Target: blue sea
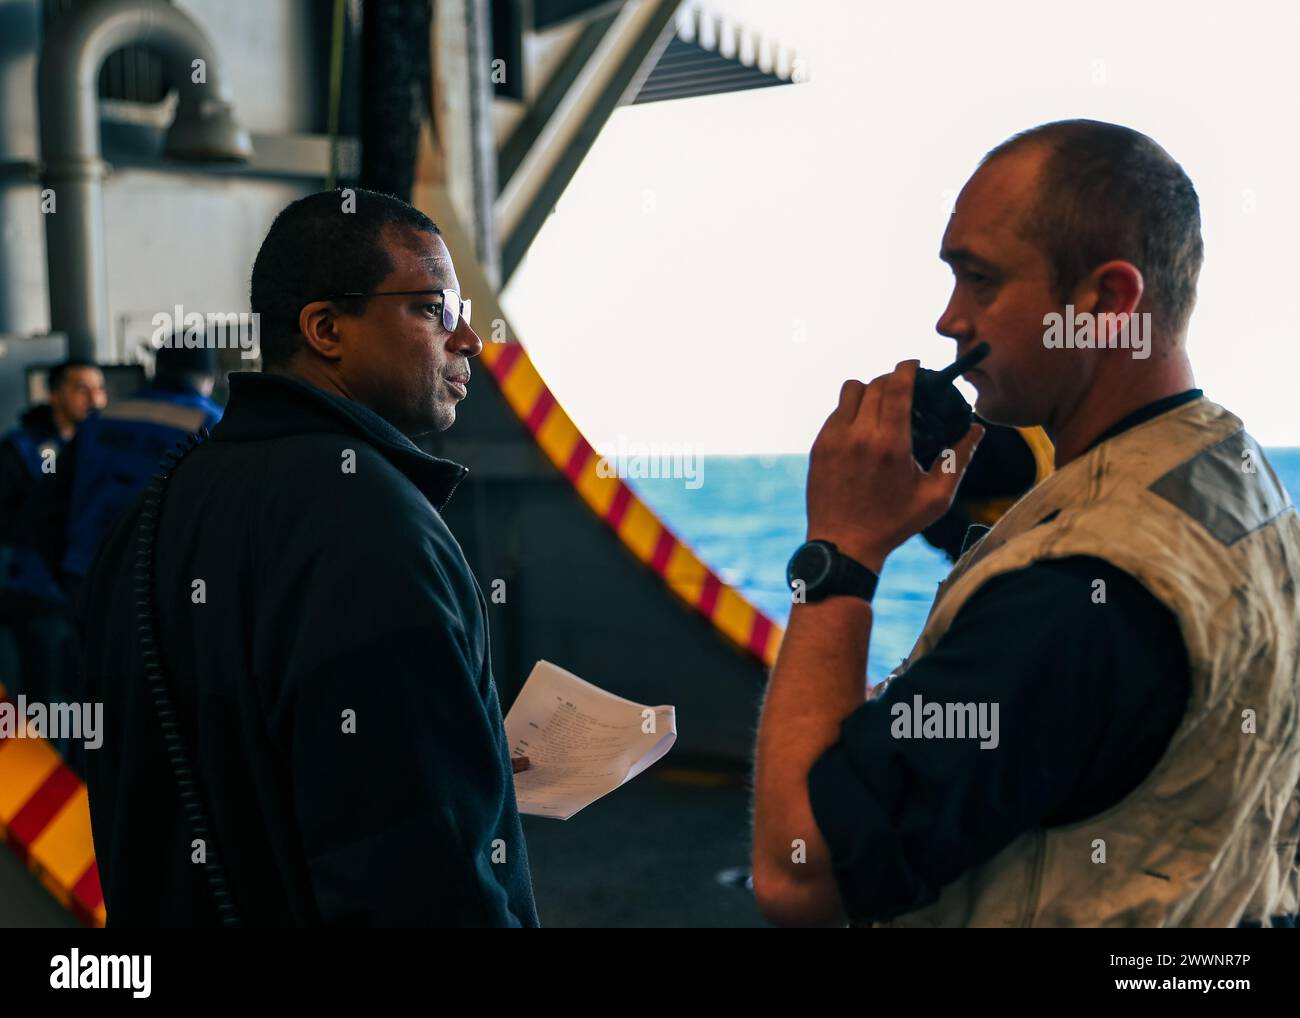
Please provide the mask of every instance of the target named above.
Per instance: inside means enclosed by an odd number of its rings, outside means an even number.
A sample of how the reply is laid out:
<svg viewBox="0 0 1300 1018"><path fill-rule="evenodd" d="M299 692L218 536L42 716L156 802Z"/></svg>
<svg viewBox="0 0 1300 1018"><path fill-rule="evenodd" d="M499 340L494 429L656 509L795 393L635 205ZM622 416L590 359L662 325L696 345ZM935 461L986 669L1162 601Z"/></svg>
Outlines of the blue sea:
<svg viewBox="0 0 1300 1018"><path fill-rule="evenodd" d="M692 491L683 479L629 479L647 503L724 581L736 587L774 620L784 625L791 605L784 579L786 561L805 536L804 488L808 464L807 455L705 457L700 486ZM879 682L908 654L922 628L937 586L951 567L945 556L917 536L895 551L887 560L874 601L875 613L868 663L869 681ZM1300 491L1300 448L1267 450L1268 459L1294 499Z"/></svg>

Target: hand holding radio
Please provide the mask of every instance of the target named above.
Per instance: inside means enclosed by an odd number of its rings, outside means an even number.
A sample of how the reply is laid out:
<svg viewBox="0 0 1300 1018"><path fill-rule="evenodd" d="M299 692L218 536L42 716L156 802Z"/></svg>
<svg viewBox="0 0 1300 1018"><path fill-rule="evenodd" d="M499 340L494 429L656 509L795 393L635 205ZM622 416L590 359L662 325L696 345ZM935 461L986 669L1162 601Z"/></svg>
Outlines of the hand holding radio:
<svg viewBox="0 0 1300 1018"><path fill-rule="evenodd" d="M811 452L807 498L809 540L830 540L845 554L878 573L887 554L946 512L984 429L973 423L972 411L951 381L988 355L988 344L981 344L943 371L927 371L916 360L901 362L894 371L867 384L852 379L843 383L838 406L823 425ZM953 456L937 467L933 465L944 449L951 449Z"/></svg>

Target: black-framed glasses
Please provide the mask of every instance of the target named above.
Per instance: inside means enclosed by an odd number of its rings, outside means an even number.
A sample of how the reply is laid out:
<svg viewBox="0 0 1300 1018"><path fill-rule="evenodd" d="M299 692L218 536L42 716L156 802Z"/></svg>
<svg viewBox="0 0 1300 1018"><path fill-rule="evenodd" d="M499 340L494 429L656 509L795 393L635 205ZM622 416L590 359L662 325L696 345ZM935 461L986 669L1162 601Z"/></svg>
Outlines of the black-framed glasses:
<svg viewBox="0 0 1300 1018"><path fill-rule="evenodd" d="M338 294L317 298L317 300L335 300L345 298L367 298L379 296L403 296L436 295L440 298L442 323L447 332L455 332L462 318L467 325L471 322L472 299L462 299L457 291L450 289L427 289L408 291L380 291L367 293L353 292Z"/></svg>

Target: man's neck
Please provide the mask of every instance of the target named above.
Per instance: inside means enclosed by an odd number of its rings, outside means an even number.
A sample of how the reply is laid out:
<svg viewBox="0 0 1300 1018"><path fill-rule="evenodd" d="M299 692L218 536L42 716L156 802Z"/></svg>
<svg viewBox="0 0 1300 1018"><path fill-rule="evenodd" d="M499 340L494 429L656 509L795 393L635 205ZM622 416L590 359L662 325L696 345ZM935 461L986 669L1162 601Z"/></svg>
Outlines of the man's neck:
<svg viewBox="0 0 1300 1018"><path fill-rule="evenodd" d="M355 401L354 396L342 382L331 373L315 363L296 357L291 363L282 368L267 369L265 373L282 375L296 379L323 391Z"/></svg>
<svg viewBox="0 0 1300 1018"><path fill-rule="evenodd" d="M1058 470L1085 453L1094 441L1108 429L1129 415L1155 401L1195 388L1195 381L1191 366L1183 347L1179 345L1162 356L1157 364L1142 365L1135 371L1132 366L1113 363L1112 369L1128 369L1129 374L1122 378L1115 378L1116 370L1106 373L1099 372L1074 406L1066 408L1061 420L1048 423L1046 429L1055 446L1055 465Z"/></svg>
<svg viewBox="0 0 1300 1018"><path fill-rule="evenodd" d="M296 379L328 393L345 398L377 414L413 441L424 432L410 430L390 415L363 399L358 398L347 384L337 375L320 364L301 357L297 357L282 368L273 368L263 372L267 374L277 374Z"/></svg>

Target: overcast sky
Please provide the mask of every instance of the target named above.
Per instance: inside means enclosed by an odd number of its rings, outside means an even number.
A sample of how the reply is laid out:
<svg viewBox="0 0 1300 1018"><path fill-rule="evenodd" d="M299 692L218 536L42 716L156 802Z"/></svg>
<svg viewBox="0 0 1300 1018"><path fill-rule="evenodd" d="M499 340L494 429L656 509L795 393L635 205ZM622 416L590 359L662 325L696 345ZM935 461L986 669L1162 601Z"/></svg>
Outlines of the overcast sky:
<svg viewBox="0 0 1300 1018"><path fill-rule="evenodd" d="M1190 332L1198 385L1241 417L1263 444L1300 446L1297 266L1300 207L1295 181L1300 153L1300 64L1294 57L1300 7L1275 3L1098 2L1085 7L1024 2L882 4L847 0L714 0L707 6L797 50L811 78L803 84L617 110L557 206L505 296L507 312L551 388L593 444L652 440L688 443L708 453L806 452L846 377L871 378L911 355L934 367L950 361L953 344L933 330L951 289L951 275L936 254L953 197L985 151L1015 131L1050 120L1081 116L1123 123L1150 134L1184 165L1200 194L1207 256Z"/></svg>

